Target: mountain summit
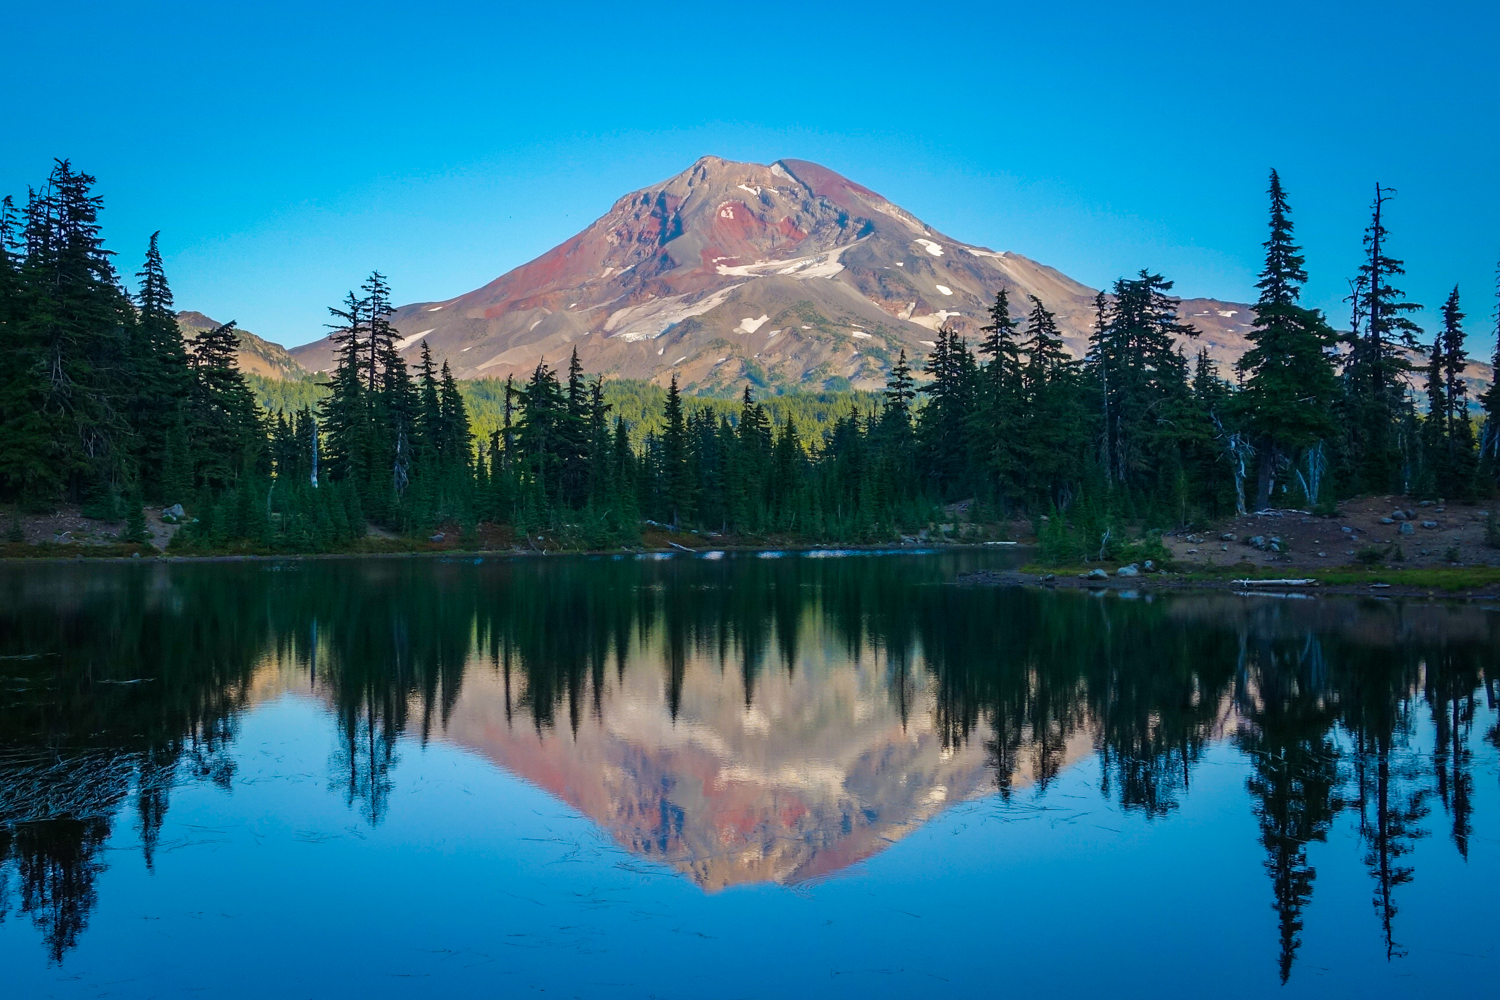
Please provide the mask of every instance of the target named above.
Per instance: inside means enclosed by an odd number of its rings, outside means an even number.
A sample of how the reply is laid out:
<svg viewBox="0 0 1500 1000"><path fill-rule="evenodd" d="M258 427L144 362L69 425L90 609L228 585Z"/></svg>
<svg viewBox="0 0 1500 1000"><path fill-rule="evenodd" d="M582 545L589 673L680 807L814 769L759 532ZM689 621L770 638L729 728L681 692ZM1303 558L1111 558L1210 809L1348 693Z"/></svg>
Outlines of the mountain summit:
<svg viewBox="0 0 1500 1000"><path fill-rule="evenodd" d="M586 369L634 378L662 377L676 370L686 387L734 386L748 377L764 384L878 387L901 349L913 358L927 353L936 330L946 324L975 342L997 290L1009 288L1014 312L1023 315L1033 294L1055 311L1069 347L1081 356L1092 320L1094 290L1026 257L964 243L935 230L878 194L815 163L784 158L768 166L704 157L676 177L625 196L585 230L540 257L454 299L402 306L393 317L408 358L425 342L463 378L526 374L542 359L561 365L575 347ZM1248 306L1201 300L1185 300L1181 312L1204 334L1203 343L1224 361L1239 355L1252 318ZM333 363L326 338L291 352L308 369L323 370Z"/></svg>

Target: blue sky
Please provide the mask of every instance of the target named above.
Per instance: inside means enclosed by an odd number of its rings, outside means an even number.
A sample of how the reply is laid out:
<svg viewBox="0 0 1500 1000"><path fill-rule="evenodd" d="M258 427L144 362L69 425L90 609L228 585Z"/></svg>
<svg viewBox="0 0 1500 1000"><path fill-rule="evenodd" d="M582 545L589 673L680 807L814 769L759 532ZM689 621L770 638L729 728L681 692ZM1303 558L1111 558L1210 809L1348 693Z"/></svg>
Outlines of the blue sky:
<svg viewBox="0 0 1500 1000"><path fill-rule="evenodd" d="M1432 312L1456 282L1464 294L1475 353L1494 343L1496 258L1500 255L1500 18L1495 3L1271 3L658 5L340 4L31 4L6 10L6 59L0 63L0 191L23 197L61 155L99 178L109 242L133 274L150 232L158 228L178 303L291 345L318 337L329 306L373 268L390 275L398 302L444 298L476 287L581 230L622 194L677 173L703 153L767 163L782 156L816 160L874 189L955 238L1035 257L1095 286L1147 266L1176 280L1179 294L1250 299L1264 231L1266 170L1275 165L1289 188L1312 275L1307 298L1339 320L1376 180L1399 189L1390 217L1394 253L1408 263L1407 292Z"/></svg>

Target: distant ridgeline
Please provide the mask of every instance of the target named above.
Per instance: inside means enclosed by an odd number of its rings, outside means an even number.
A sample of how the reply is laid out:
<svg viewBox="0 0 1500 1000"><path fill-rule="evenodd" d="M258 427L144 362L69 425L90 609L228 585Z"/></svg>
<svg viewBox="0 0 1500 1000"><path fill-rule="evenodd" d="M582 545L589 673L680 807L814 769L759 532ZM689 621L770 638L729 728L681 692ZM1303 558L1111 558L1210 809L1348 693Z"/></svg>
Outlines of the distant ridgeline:
<svg viewBox="0 0 1500 1000"><path fill-rule="evenodd" d="M154 234L129 293L101 236L92 178L62 161L21 210L5 200L0 225L0 498L30 511L79 502L89 516L129 519L131 534L143 541L142 502L183 503L194 519L173 542L189 549L324 550L350 544L373 524L413 535L451 524L477 543L480 523L547 530L564 544L607 546L636 540L642 520L750 537L775 534L813 540L879 540L929 524L941 504L972 499L971 520L1069 511L1049 520L1053 552L1096 552L1126 525L1165 526L1254 507L1327 504L1354 493L1401 491L1463 501L1492 493L1500 470L1500 390L1490 386L1472 417L1463 311L1455 288L1434 336L1415 327L1385 226L1387 192L1377 189L1350 331L1335 331L1320 313L1297 305L1306 275L1279 179L1272 173L1270 233L1249 349L1229 372L1176 346L1197 332L1180 319L1170 280L1145 269L1096 297L1094 331L1083 359L1067 350L1048 302L1012 302L1002 287L974 344L941 327L918 372L901 351L881 393L796 393L759 399L749 383L736 398L684 397L674 376L669 387L586 376L575 352L565 371L539 363L526 380L459 382L425 347L414 368L401 355L388 285L378 272L333 309L332 367L315 381L278 347L195 313L176 314Z"/></svg>

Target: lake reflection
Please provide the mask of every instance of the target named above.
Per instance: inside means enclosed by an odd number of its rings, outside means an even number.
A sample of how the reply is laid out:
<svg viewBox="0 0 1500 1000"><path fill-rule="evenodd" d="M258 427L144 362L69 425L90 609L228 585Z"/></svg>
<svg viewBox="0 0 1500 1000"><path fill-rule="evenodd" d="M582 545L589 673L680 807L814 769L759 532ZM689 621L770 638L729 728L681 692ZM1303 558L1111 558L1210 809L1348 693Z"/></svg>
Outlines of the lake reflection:
<svg viewBox="0 0 1500 1000"><path fill-rule="evenodd" d="M834 921L866 920L857 902L818 902L864 880L890 890L897 914L932 906L1003 923L1025 914L975 912L956 873L1023 866L1096 910L1032 928L1096 953L1168 897L1186 901L1154 927L1162 941L1192 937L1203 912L1226 907L1252 932L1216 942L1258 972L1227 987L1235 995L1328 978L1399 996L1414 971L1430 985L1435 951L1467 936L1492 941L1497 908L1474 898L1474 880L1495 872L1500 612L1417 603L1192 596L1147 600L953 586L956 573L1003 557L976 554L723 560L331 561L189 565L7 567L0 578L0 961L65 994L62 975L128 937L110 895L136 904L213 852L211 871L232 872L275 835L223 832L337 804L351 833L322 856L374 879L398 878L402 858L472 821L489 868L441 867L429 890L454 894L498 864L517 873L507 895L558 885L555 864L618 880L643 913L666 899L760 936L777 933L758 897L723 890L781 886L773 900L813 900ZM546 864L522 861L528 837L497 833L512 803L437 784L436 761L517 777L587 818L611 850L580 840ZM651 935L626 921L599 924L599 951L653 950ZM1081 988L1130 979L1130 961L1051 973ZM912 957L963 936L927 925L902 929ZM952 982L985 982L977 953L921 974ZM1493 949L1440 971L1460 987L1493 972ZM536 966L533 983L568 982L582 995L639 995L620 983L589 988ZM299 899L293 882L281 906L332 906L343 921L369 919L353 905ZM866 943L842 945L858 961L916 964ZM1182 870L1137 885L1151 850ZM340 957L277 959L291 977ZM320 843L334 833L289 829L277 844ZM696 904L659 887L661 871L703 896ZM172 828L177 797L192 796L193 822ZM690 968L699 953L680 943L661 952ZM1196 851L1221 885L1189 877ZM405 840L378 856L374 845L395 825ZM1305 939L1316 941L1320 959L1298 974ZM221 887L199 909L242 904ZM834 968L801 970L853 991ZM907 864L926 868L914 884L897 877ZM736 993L762 996L752 974Z"/></svg>

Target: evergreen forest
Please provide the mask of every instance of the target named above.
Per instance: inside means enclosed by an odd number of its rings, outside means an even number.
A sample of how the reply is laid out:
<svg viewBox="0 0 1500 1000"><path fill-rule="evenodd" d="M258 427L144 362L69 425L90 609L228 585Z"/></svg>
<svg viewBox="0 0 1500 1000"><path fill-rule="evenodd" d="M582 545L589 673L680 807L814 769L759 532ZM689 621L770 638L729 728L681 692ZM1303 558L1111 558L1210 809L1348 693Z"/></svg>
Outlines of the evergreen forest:
<svg viewBox="0 0 1500 1000"><path fill-rule="evenodd" d="M1103 555L1129 532L1180 526L1268 506L1327 510L1354 494L1398 493L1470 503L1494 493L1500 469L1500 388L1470 398L1465 305L1456 286L1442 304L1438 330L1420 329L1388 225L1392 191L1377 185L1344 326L1301 303L1307 275L1283 184L1270 173L1269 222L1250 348L1229 371L1192 346L1197 332L1180 316L1171 280L1146 268L1099 293L1088 354L1079 360L1065 349L1048 303L997 295L977 343L944 328L926 358L899 357L883 391L758 397L748 384L738 401L687 396L677 385L622 384L583 370L576 353L556 369L543 362L525 378L462 384L424 348L413 366L398 351L390 284L377 272L330 310L336 364L328 377L275 384L239 371L233 322L183 338L155 234L130 281L105 247L94 178L59 160L44 184L0 209L0 500L26 512L77 503L88 517L125 521L128 540L146 541L143 506L183 505L186 524L172 543L186 551L341 551L372 531L414 538L455 531L465 545L526 543L542 531L551 547L604 548L639 543L644 527L755 539L878 543L961 517L980 525L1032 518L1059 558Z"/></svg>

